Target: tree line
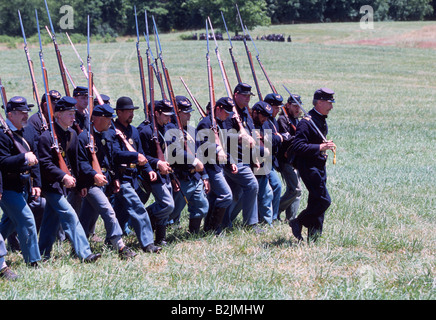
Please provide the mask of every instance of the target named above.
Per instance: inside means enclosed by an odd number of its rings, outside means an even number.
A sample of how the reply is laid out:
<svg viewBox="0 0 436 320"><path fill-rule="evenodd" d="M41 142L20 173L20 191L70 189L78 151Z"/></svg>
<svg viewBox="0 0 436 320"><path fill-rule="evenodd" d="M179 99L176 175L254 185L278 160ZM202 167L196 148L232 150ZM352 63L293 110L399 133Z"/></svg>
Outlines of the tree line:
<svg viewBox="0 0 436 320"><path fill-rule="evenodd" d="M61 1L53 0L47 0L48 5L55 29L71 33L86 34L86 19L89 14L93 26L92 30L94 34L104 36L109 35L113 37L131 35L135 34L134 8L136 5L140 30L145 30L144 10L146 9L150 24L152 15L155 19L158 29L164 32L176 30L190 30L201 29L205 27L205 20L209 15L213 24L220 28L224 28L220 12L222 11L230 32L241 32L240 25L236 12L235 3L237 3L245 24L249 29L259 25L267 26L273 24L359 21L363 15L360 11L361 6L368 5L373 9L373 21L382 21L391 20L395 21L426 20L436 19L436 0L243 0L212 0L208 1L198 0L68 0ZM41 26L48 25L48 18L43 0L0 0L0 35L15 36L21 36L21 31L17 11L20 10L27 36L36 34L36 28L35 9L37 8Z"/></svg>

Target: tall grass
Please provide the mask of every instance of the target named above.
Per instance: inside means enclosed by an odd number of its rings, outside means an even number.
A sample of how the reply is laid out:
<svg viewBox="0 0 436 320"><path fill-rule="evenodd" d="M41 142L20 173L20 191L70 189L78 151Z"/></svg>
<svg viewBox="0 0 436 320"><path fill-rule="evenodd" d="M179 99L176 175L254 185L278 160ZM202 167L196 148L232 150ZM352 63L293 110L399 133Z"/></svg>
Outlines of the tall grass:
<svg viewBox="0 0 436 320"><path fill-rule="evenodd" d="M103 258L94 265L82 264L70 255L71 249L69 243L58 243L52 259L35 271L25 266L19 253L9 253L7 261L21 277L17 282L0 281L1 299L313 299L435 299L435 181L436 169L434 153L436 130L436 81L434 75L436 68L436 50L393 46L384 47L343 44L338 40L393 36L420 29L424 23L394 23L376 24L376 30L361 31L357 23L284 26L253 30L252 35L276 33L281 27L293 34L293 43L256 42L262 62L279 92L285 95L282 84L302 96L305 109L309 111L314 90L324 85L336 90L336 103L328 119L330 136L338 146L336 166L328 161L328 186L333 202L327 214L323 236L317 244L296 244L287 225L279 224L258 235L237 226L219 237L209 236L192 236L187 233L187 214L184 210L180 229L169 230L170 245L159 255L141 254L134 235L125 239L140 254L132 261L121 261L113 251L101 244L92 243L95 251L103 252ZM96 85L100 93L108 94L114 103L122 95L129 95L138 106L142 106L135 44L131 41L113 43L92 43L91 53ZM168 68L176 94L188 95L178 78L182 76L200 103L205 106L208 100L205 41L180 41L177 34L162 34L161 39L164 59ZM19 49L0 51L0 75L9 97L22 95L32 100L31 88L24 53ZM63 91L52 45L46 45L43 52L49 72L50 87ZM70 46L61 45L61 52L76 84L87 85ZM242 42L234 42L234 51L244 81L253 83ZM226 41L220 41L219 49L231 81L236 83ZM211 54L217 98L225 94L212 46ZM31 55L34 60L38 84L42 93L38 48L31 47ZM270 91L260 70L256 69L264 95ZM133 122L137 125L143 120L143 113L138 109ZM86 59L86 44L77 44L82 58ZM104 238L104 228L99 220L98 233ZM307 194L304 189L301 209L305 207ZM145 58L145 40L140 47ZM194 124L200 119L197 112L193 117Z"/></svg>

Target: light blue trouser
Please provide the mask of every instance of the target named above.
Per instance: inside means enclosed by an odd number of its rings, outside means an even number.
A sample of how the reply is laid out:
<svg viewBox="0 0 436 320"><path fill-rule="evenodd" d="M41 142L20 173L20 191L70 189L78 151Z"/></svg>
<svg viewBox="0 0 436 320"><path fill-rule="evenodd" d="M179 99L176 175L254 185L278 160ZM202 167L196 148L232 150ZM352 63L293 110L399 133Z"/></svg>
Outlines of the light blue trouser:
<svg viewBox="0 0 436 320"><path fill-rule="evenodd" d="M38 239L35 221L33 213L27 203L27 193L21 193L10 190L4 190L0 205L3 211L3 215L0 224L0 232L5 240L10 234L16 231L19 239L21 251L25 262L30 263L39 261L41 258L38 246Z"/></svg>
<svg viewBox="0 0 436 320"><path fill-rule="evenodd" d="M113 207L120 226L125 226L128 221L130 226L132 226L142 248L144 248L148 245L154 242L153 233L149 216L140 198L133 187L129 182L123 182L120 187L120 191L113 196Z"/></svg>
<svg viewBox="0 0 436 320"><path fill-rule="evenodd" d="M213 169L208 168L207 172L209 177L210 191L208 195L207 195L209 203L209 207L210 209L214 207L221 208L225 208L229 207L232 203L233 196L232 195L232 191L226 180L224 176L224 172L222 171L219 172Z"/></svg>
<svg viewBox="0 0 436 320"><path fill-rule="evenodd" d="M46 202L43 218L41 225L39 241L39 246L41 254L48 258L51 252L54 241L55 242L60 222L63 230L70 241L78 257L84 259L92 254L85 232L80 222L77 214L65 196L57 193L49 192L43 192Z"/></svg>
<svg viewBox="0 0 436 320"><path fill-rule="evenodd" d="M190 219L199 218L204 218L208 211L209 204L205 194L204 188L204 184L202 180L197 180L193 179L191 180L179 180L180 183L180 187L184 194L188 202L188 210ZM174 209L169 218L169 222L178 223L180 219L180 216L182 211L186 205L186 201L182 194L183 193L179 191L174 193L174 201L175 205Z"/></svg>
<svg viewBox="0 0 436 320"><path fill-rule="evenodd" d="M288 163L281 164L281 174L286 184L286 189L280 200L279 212L286 210L286 219L291 220L296 218L299 208L302 190L301 185L301 181L300 176L297 170L292 165Z"/></svg>
<svg viewBox="0 0 436 320"><path fill-rule="evenodd" d="M7 253L7 252L4 240L2 235L0 232L0 270L5 261L4 257Z"/></svg>
<svg viewBox="0 0 436 320"><path fill-rule="evenodd" d="M89 189L85 198L83 199L81 209L79 216L80 221L88 238L91 232L93 232L94 226L99 216L103 219L106 232L106 239L110 240L122 238L121 237L123 233L112 206L104 192L102 187L94 186Z"/></svg>
<svg viewBox="0 0 436 320"><path fill-rule="evenodd" d="M249 165L239 163L241 164L237 164L238 169L238 173L234 174L226 167L224 170L225 177L232 191L233 199L232 204L227 209L222 223L223 227L231 227L234 220L242 209L243 224L248 225L253 225L258 223L258 205L257 198L259 187L258 182Z"/></svg>
<svg viewBox="0 0 436 320"><path fill-rule="evenodd" d="M273 203L272 205L274 195L271 187L269 183L269 179L268 175L262 175L256 176L259 185L258 198L257 196L258 204L258 208L259 222L263 222L268 224L272 224L273 214Z"/></svg>
<svg viewBox="0 0 436 320"><path fill-rule="evenodd" d="M282 185L281 180L275 168L273 167L268 175L269 179L269 183L272 189L273 194L273 198L272 203L273 213L272 220L274 220L278 218L279 213L280 199L281 199Z"/></svg>
<svg viewBox="0 0 436 320"><path fill-rule="evenodd" d="M151 205L146 208L152 218L154 219L157 225L166 225L168 221L170 215L174 210L175 205L172 193L172 189L171 182L161 184L163 183L152 183L150 184L155 201Z"/></svg>

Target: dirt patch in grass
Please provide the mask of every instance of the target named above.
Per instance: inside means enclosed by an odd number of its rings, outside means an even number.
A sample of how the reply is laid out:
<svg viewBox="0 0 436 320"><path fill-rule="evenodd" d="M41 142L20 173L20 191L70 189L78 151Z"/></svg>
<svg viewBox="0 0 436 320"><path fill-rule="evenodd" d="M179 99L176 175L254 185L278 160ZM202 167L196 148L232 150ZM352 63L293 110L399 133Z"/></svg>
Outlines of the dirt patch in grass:
<svg viewBox="0 0 436 320"><path fill-rule="evenodd" d="M418 48L429 48L436 49L436 25L432 26L425 26L419 29L408 32L403 33L394 35L387 37L383 37L368 39L363 39L347 41L347 40L341 43L354 44L364 45L387 46L409 47Z"/></svg>

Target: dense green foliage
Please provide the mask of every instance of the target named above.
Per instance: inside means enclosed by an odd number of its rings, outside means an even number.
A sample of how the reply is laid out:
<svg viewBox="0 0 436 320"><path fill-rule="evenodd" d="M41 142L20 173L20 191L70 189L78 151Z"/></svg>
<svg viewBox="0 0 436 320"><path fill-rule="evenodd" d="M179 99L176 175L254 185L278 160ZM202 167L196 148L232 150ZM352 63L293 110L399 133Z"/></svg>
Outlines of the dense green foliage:
<svg viewBox="0 0 436 320"><path fill-rule="evenodd" d="M86 34L86 24L87 14L91 17L94 28L93 33L103 36L131 35L135 34L134 5L138 11L140 28L144 31L144 10L148 11L150 22L152 14L155 18L158 27L164 31L198 29L203 27L207 16L211 17L213 23L219 27L223 27L220 11L224 14L229 29L235 32L241 29L236 14L235 3L237 3L247 27L280 23L346 21L358 21L363 15L359 9L364 5L370 5L374 11L374 17L376 21L388 20L401 21L430 19L435 17L434 8L436 4L436 0L247 0L243 1L227 0L213 0L209 1L193 0L150 0L145 2L136 0L68 0L60 2L52 0L47 0L56 31L61 28L59 24L62 18L69 14L73 13L73 30L64 30L76 33ZM0 0L0 35L20 36L21 32L18 20L17 10L21 11L26 32L36 34L35 14L34 9L38 10L41 26L48 25L48 19L43 0L18 0L14 1ZM61 11L62 6L70 6L73 10L65 8Z"/></svg>

